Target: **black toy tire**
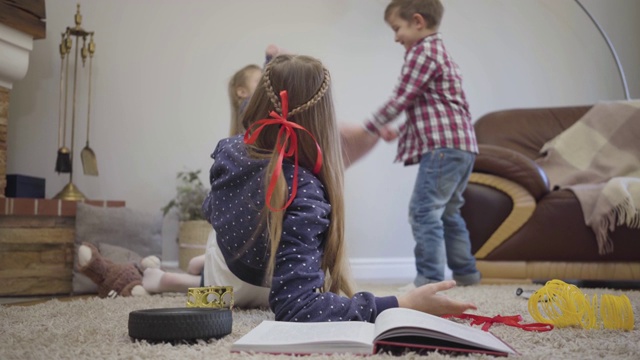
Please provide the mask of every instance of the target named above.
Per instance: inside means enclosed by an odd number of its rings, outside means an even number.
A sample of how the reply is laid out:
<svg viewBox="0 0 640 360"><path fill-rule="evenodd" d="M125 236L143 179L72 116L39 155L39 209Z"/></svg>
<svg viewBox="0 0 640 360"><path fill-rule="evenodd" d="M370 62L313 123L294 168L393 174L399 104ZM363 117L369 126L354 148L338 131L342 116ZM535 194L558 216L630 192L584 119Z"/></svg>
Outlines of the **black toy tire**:
<svg viewBox="0 0 640 360"><path fill-rule="evenodd" d="M198 340L218 339L232 333L232 313L230 309L206 308L161 308L155 309L137 310L130 312L128 321L129 337L138 340L145 340L149 342L193 342Z"/></svg>

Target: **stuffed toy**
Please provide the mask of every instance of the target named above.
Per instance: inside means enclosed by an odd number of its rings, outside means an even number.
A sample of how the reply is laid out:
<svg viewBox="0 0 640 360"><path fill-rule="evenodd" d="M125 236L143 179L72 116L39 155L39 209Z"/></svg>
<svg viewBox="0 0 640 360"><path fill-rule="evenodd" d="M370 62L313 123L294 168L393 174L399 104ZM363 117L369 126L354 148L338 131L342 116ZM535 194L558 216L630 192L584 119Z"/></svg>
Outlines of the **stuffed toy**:
<svg viewBox="0 0 640 360"><path fill-rule="evenodd" d="M136 296L149 295L142 285L142 281L144 268L159 266L160 260L154 256L147 257L142 260L140 264L134 263L118 264L102 256L96 247L90 243L85 242L78 248L78 259L79 271L98 285L98 294L100 298L123 296Z"/></svg>

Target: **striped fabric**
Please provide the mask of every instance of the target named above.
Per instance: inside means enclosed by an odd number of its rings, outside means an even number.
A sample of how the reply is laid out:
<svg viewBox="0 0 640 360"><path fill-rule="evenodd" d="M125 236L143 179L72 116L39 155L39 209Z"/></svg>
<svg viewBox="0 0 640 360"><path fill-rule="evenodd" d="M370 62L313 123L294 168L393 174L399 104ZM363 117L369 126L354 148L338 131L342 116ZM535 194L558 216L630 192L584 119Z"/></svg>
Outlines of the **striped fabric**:
<svg viewBox="0 0 640 360"><path fill-rule="evenodd" d="M600 255L613 252L613 244L609 234L617 226L623 225L636 229L640 229L640 140L640 100L617 102L602 102L597 104L573 125L543 146L541 152L544 156L536 161L544 169L552 188L567 188L575 194L580 203L585 219L585 224L591 227L595 233Z"/></svg>

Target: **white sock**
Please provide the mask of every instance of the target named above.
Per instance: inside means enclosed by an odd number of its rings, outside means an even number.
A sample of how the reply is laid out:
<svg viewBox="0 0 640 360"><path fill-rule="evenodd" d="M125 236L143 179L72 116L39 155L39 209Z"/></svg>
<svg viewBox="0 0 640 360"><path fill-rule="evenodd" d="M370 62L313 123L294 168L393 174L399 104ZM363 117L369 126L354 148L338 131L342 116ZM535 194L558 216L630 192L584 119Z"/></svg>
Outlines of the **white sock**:
<svg viewBox="0 0 640 360"><path fill-rule="evenodd" d="M142 282L144 289L149 292L156 293L162 292L161 287L161 281L163 276L165 272L157 268L148 268L144 270Z"/></svg>
<svg viewBox="0 0 640 360"><path fill-rule="evenodd" d="M153 256L148 256L142 259L141 262L143 269L152 268L160 268L161 263L160 259L156 256L152 255Z"/></svg>
<svg viewBox="0 0 640 360"><path fill-rule="evenodd" d="M145 296L150 295L144 288L143 286L137 285L133 287L131 291L131 296Z"/></svg>

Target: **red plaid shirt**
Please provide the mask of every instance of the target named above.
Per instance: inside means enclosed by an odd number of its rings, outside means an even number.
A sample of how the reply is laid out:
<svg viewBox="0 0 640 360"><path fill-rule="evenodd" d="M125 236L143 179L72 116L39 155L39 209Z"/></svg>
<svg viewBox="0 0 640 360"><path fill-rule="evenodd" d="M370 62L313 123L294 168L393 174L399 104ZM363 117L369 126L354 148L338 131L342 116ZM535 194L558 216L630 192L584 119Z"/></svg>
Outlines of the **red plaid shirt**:
<svg viewBox="0 0 640 360"><path fill-rule="evenodd" d="M402 161L407 165L418 163L422 154L437 148L454 148L478 154L478 148L469 108L462 86L462 78L459 68L446 51L440 33L436 33L423 39L407 51L399 82L389 100L374 114L372 119L365 122L365 127L370 131L376 133L388 123L398 117L402 111L406 111L406 122L400 126L396 162Z"/></svg>

